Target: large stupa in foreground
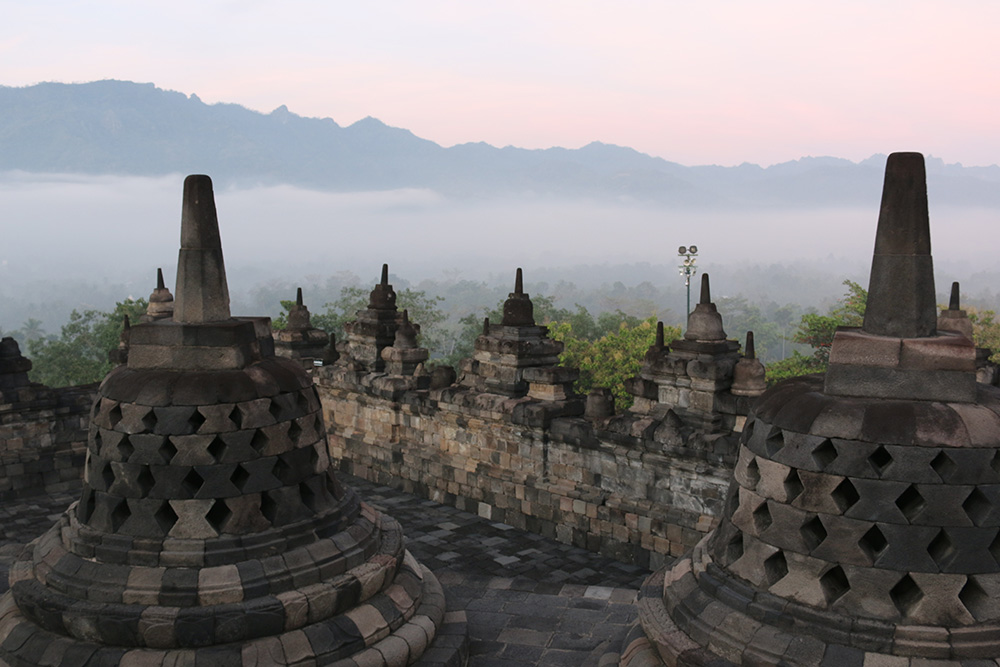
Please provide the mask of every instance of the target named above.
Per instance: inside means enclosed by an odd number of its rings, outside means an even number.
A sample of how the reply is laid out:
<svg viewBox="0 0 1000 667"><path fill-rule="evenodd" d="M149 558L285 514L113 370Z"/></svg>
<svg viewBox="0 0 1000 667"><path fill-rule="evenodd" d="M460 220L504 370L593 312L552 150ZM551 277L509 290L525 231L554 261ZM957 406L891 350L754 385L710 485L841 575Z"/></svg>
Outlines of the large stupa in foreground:
<svg viewBox="0 0 1000 667"><path fill-rule="evenodd" d="M744 428L734 477L719 527L673 566L652 574L639 594L640 621L624 644L620 665L789 665L870 666L994 665L1000 649L1000 389L976 383L976 349L966 334L938 329L923 156L899 152L888 158L864 326L835 333L827 375L796 378L773 387L759 399Z"/></svg>
<svg viewBox="0 0 1000 667"><path fill-rule="evenodd" d="M361 502L356 493L338 482L330 462L320 404L312 381L298 362L275 356L268 318L232 318L211 180L206 176L190 176L185 180L180 253L172 316L131 327L126 360L105 378L93 408L82 496L50 530L28 546L11 569L11 590L0 599L0 664L12 667L143 666L240 667L282 665L460 665L465 661L464 635L439 641L445 612L443 591L434 576L405 550L399 523Z"/></svg>

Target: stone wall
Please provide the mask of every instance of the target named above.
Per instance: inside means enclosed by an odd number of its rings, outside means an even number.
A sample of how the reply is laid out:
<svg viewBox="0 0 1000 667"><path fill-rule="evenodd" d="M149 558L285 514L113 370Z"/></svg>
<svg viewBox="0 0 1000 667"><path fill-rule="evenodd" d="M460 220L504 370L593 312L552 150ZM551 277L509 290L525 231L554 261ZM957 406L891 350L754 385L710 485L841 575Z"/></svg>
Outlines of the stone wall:
<svg viewBox="0 0 1000 667"><path fill-rule="evenodd" d="M345 472L411 492L510 525L646 567L659 567L666 555L675 556L689 550L712 526L721 510L735 457L738 434L706 436L688 430L671 412L661 418L632 412L596 421L560 414L560 403L524 397L514 398L456 385L434 389L413 389L392 376L335 365L315 369L314 375L322 401L331 454Z"/></svg>
<svg viewBox="0 0 1000 667"><path fill-rule="evenodd" d="M67 490L79 481L84 465L90 409L97 391L97 384L55 389L36 384L0 391L0 501L20 495L43 492L55 493Z"/></svg>

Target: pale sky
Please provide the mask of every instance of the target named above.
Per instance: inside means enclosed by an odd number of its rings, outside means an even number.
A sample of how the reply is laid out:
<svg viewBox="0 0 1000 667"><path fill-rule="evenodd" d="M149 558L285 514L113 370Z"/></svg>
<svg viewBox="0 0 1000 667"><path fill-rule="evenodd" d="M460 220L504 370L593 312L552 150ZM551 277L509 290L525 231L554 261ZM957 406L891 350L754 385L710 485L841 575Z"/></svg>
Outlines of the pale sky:
<svg viewBox="0 0 1000 667"><path fill-rule="evenodd" d="M201 97L206 103L233 102L266 113L283 104L301 116L330 117L343 126L370 115L446 146L475 141L532 148L578 147L595 140L627 146L683 164L771 164L807 156L832 155L857 161L877 153L911 149L969 166L1000 163L1000 3L993 0L701 1L457 1L205 0L70 2L0 0L0 85L22 86L44 81L81 82L110 78L143 82Z"/></svg>

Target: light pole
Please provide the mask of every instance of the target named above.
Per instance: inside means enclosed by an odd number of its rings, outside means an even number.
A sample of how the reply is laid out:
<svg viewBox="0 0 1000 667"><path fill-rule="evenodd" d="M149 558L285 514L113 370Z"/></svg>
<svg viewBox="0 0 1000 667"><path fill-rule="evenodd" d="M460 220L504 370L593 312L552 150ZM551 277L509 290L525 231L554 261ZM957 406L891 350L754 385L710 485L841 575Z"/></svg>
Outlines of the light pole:
<svg viewBox="0 0 1000 667"><path fill-rule="evenodd" d="M690 287L691 277L697 273L696 260L697 251L697 246L692 245L688 247L682 246L678 247L678 256L683 258L679 268L680 273L685 279L685 285L687 289L687 309L686 316L690 315Z"/></svg>

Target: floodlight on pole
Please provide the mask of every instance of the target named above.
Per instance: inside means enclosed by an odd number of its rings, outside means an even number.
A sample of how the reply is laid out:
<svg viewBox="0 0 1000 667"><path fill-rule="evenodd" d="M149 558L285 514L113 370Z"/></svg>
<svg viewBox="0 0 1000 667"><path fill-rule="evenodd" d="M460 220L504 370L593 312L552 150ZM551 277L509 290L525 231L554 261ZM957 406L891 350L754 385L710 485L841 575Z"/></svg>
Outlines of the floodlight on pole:
<svg viewBox="0 0 1000 667"><path fill-rule="evenodd" d="M682 262L679 266L679 272L684 277L687 294L687 306L686 315L689 315L691 311L690 304L690 289L691 277L697 273L696 258L698 249L695 244L690 246L680 246L678 249L678 256L682 258Z"/></svg>

